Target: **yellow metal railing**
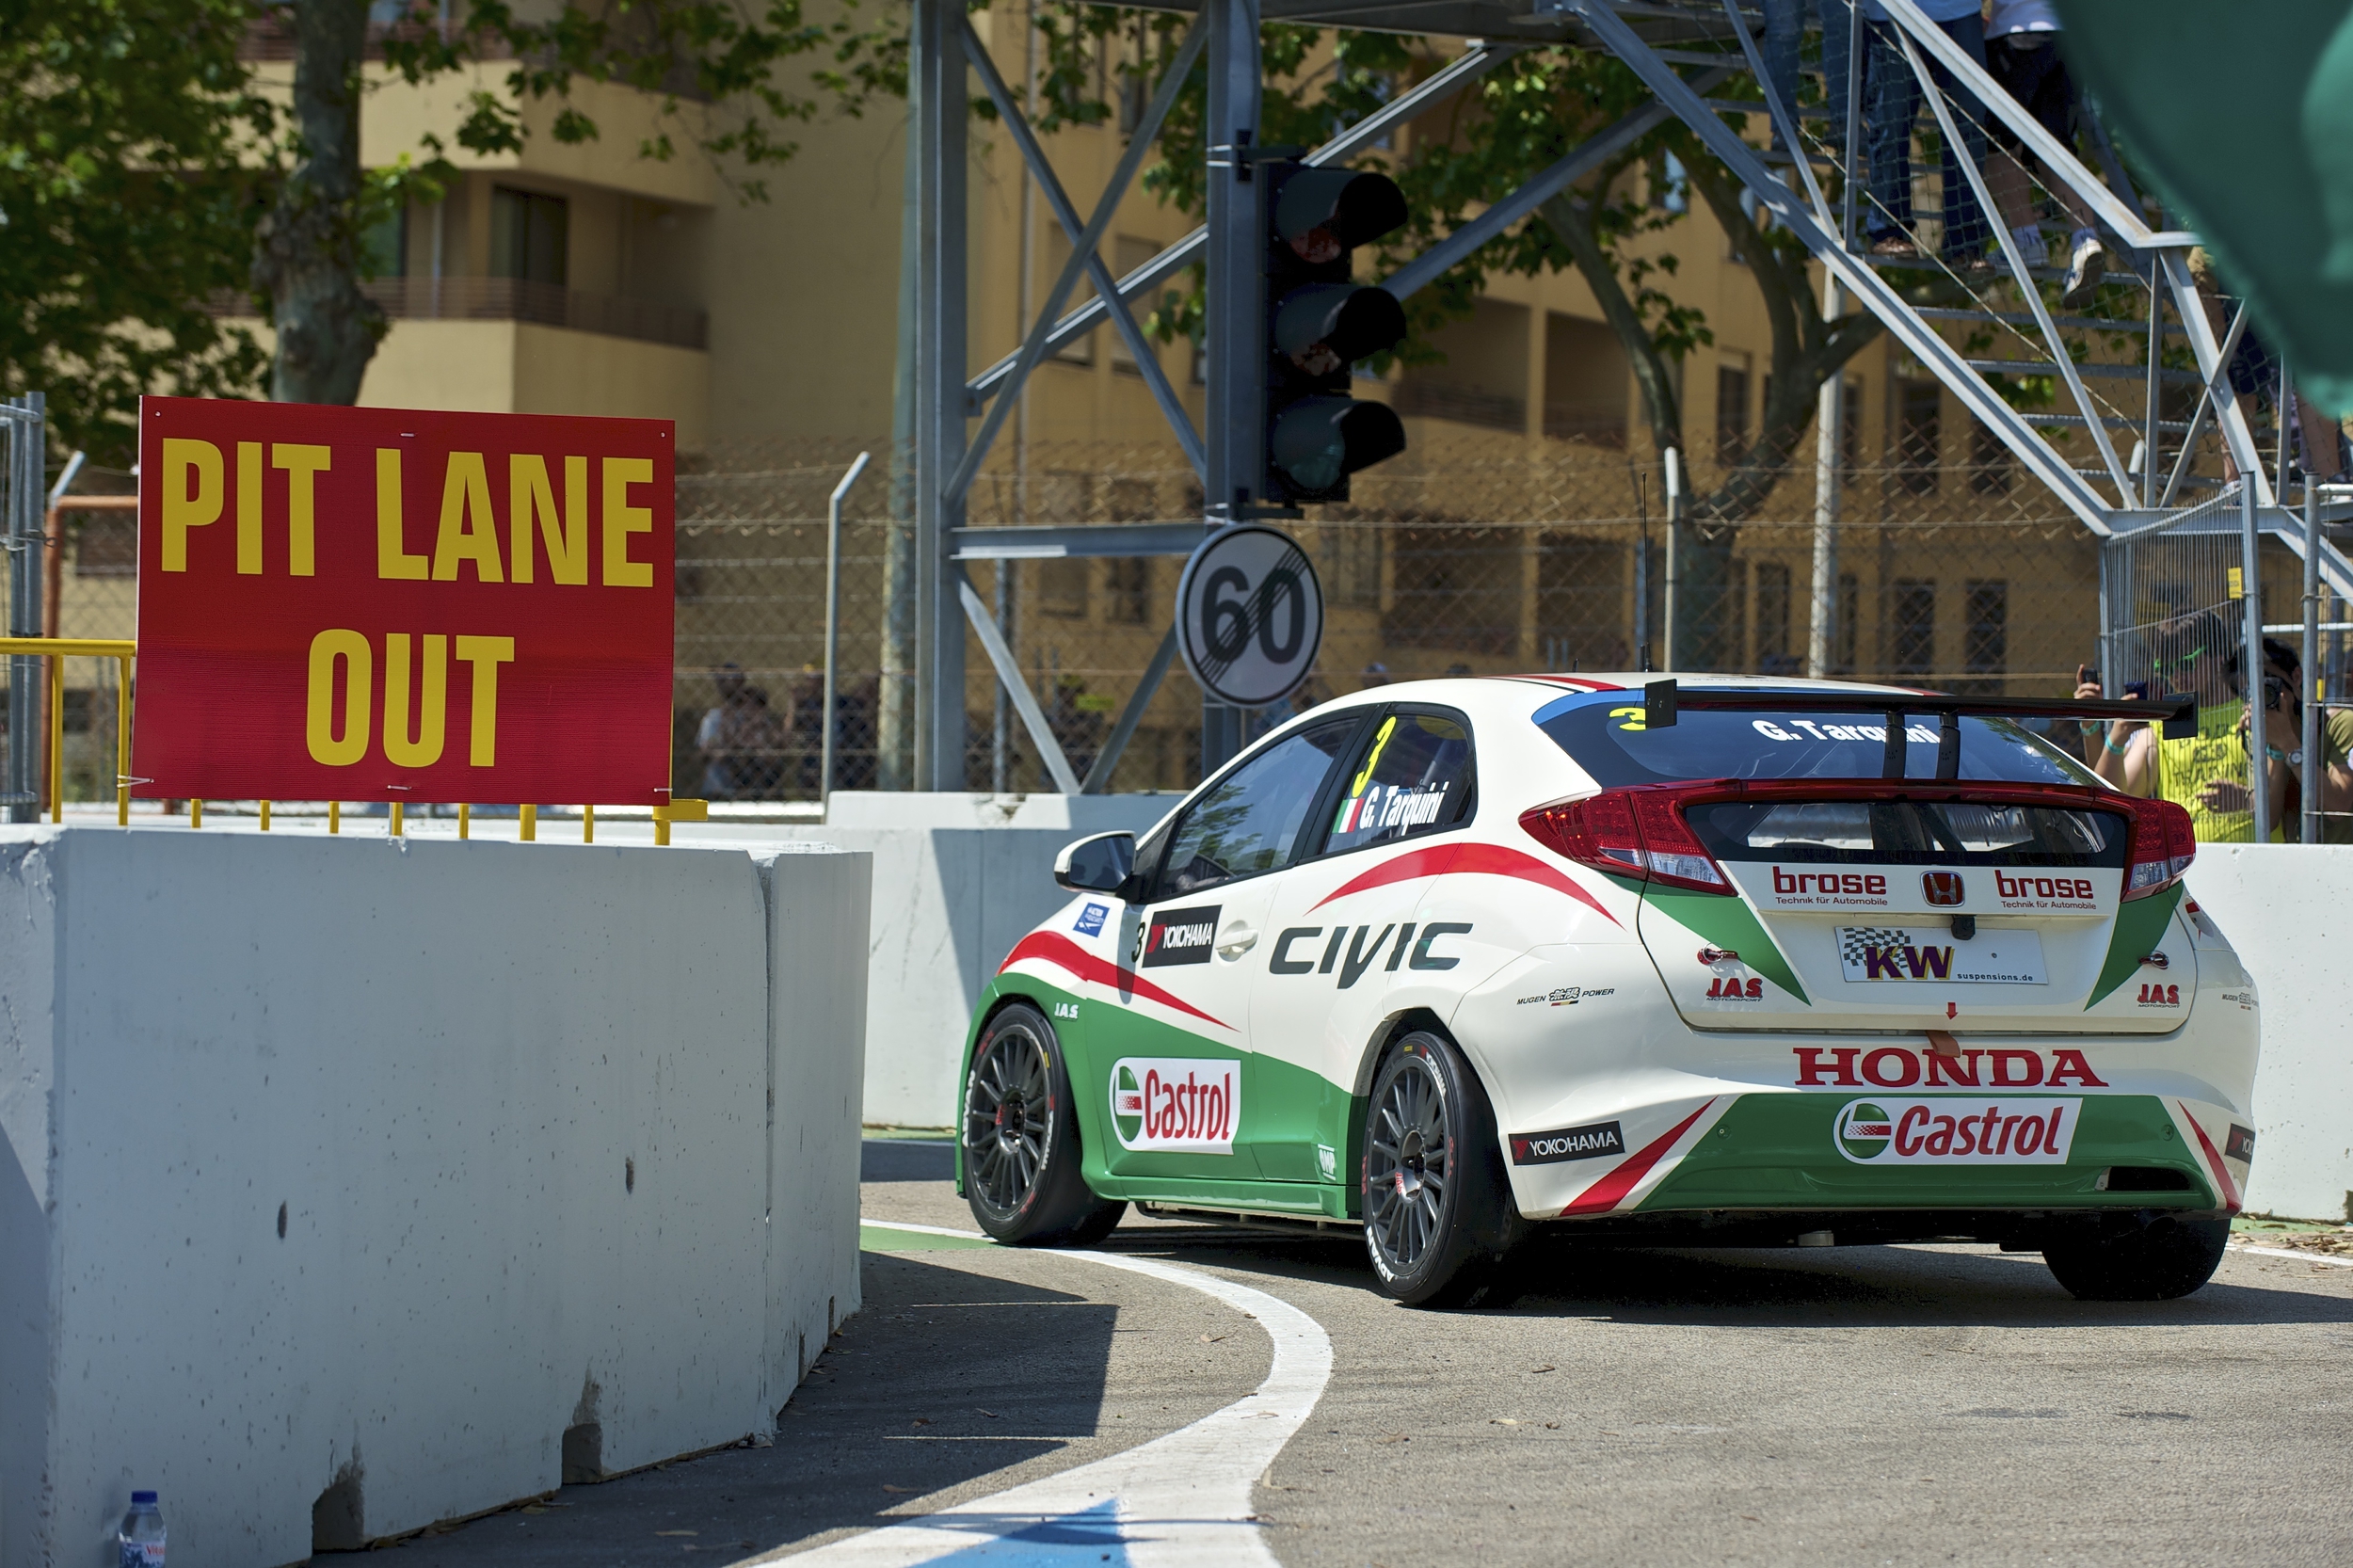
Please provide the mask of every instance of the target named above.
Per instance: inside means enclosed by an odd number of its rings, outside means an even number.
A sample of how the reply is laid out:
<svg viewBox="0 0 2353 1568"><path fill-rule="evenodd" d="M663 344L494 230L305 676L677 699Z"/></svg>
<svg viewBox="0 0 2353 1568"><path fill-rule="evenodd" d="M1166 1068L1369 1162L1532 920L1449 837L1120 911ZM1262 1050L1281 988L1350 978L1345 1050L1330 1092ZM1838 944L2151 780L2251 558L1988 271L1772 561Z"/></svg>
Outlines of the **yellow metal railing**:
<svg viewBox="0 0 2353 1568"><path fill-rule="evenodd" d="M66 657L105 657L117 660L120 673L117 693L117 824L128 826L132 715L131 688L136 644L130 640L18 637L0 637L0 655L47 658L47 723L46 792L53 824L63 821L63 748ZM697 799L679 799L652 809L656 844L669 845L671 823L707 821L707 804ZM536 807L521 806L520 838L526 841L536 839ZM583 808L583 842L594 841L594 807ZM401 837L405 826L402 802L392 805L391 833ZM202 801L189 800L190 826L201 827ZM470 837L471 808L460 805L459 838ZM340 802L329 803L328 833L340 830ZM259 802L261 830L270 830L271 802Z"/></svg>
<svg viewBox="0 0 2353 1568"><path fill-rule="evenodd" d="M47 791L53 822L63 821L63 729L66 657L112 657L119 663L118 707L117 800L119 824L128 825L128 770L131 729L131 687L136 643L128 640L0 637L0 654L39 656L48 658Z"/></svg>

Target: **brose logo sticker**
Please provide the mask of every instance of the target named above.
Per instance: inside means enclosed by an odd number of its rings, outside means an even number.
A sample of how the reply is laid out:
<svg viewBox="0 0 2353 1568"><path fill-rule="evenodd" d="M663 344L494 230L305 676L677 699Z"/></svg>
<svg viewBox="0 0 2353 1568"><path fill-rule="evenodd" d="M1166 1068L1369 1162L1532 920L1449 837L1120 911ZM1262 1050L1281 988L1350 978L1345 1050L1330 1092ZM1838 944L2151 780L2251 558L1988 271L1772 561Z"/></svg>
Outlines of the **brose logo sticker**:
<svg viewBox="0 0 2353 1568"><path fill-rule="evenodd" d="M1123 1146L1128 1149L1230 1155L1240 1107L1239 1062L1228 1059L1123 1059L1114 1064L1111 1076L1111 1106L1114 1129Z"/></svg>
<svg viewBox="0 0 2353 1568"><path fill-rule="evenodd" d="M1139 963L1144 968L1209 963L1213 950L1215 933L1222 905L1165 910L1155 915L1144 934Z"/></svg>
<svg viewBox="0 0 2353 1568"><path fill-rule="evenodd" d="M1882 1164L2065 1164L2082 1101L2074 1098L1931 1099L1881 1097L1849 1102L1837 1113L1833 1141L1849 1162Z"/></svg>

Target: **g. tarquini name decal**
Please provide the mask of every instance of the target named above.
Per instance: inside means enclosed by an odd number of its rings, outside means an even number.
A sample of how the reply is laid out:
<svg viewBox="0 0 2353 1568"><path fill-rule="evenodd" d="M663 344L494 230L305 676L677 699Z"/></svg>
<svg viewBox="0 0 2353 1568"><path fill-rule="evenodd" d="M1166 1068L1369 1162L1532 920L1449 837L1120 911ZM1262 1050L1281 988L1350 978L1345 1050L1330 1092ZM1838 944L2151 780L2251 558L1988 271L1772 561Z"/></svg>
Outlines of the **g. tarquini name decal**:
<svg viewBox="0 0 2353 1568"><path fill-rule="evenodd" d="M1142 968L1207 964L1211 957L1221 905L1165 910L1155 914L1144 935L1140 961Z"/></svg>
<svg viewBox="0 0 2353 1568"><path fill-rule="evenodd" d="M1528 1134L1513 1134L1508 1138L1514 1165L1552 1163L1625 1154L1625 1146L1619 1121L1609 1122Z"/></svg>

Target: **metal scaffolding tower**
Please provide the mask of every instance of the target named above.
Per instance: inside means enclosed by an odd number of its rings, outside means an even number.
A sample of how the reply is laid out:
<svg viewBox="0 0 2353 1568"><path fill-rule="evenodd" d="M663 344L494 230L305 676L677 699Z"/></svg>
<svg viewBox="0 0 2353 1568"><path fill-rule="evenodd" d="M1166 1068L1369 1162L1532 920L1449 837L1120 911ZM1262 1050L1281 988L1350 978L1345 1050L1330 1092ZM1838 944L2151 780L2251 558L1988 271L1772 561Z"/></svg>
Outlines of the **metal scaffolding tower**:
<svg viewBox="0 0 2353 1568"><path fill-rule="evenodd" d="M1778 98L1760 55L1762 14L1727 0L1156 0L1154 8L1195 16L1091 216L1079 213L958 3L915 0L910 101L918 218L914 267L917 788L964 788L964 625L968 619L1061 790L1101 790L1172 660L1171 632L1084 781L1075 777L963 562L1075 555L1186 554L1209 529L1249 520L1261 419L1262 244L1248 186L1262 89L1258 27L1266 22L1465 38L1462 55L1304 160L1336 166L1532 46L1608 50L1637 74L1655 96L1434 245L1381 285L1405 298L1668 118L1679 119L1825 270L1826 311L1865 310L2102 542L2102 667L2113 696L2136 664L2133 573L2153 541L2252 529L2307 555L2338 596L2353 599L2353 562L2289 506L2284 395L2276 453L2267 457L2229 378L2247 314L2217 332L2188 260L2195 234L2150 223L2147 204L2095 126L2099 173L2046 131L1911 0L1881 0L1890 21L1851 29L1875 66L1915 74L1942 136L1958 145L1963 119L1997 119L2040 162L2043 180L2086 206L2148 297L2139 319L2063 315L2045 296L2055 269L2033 264L1997 219L1998 262L1991 280L1950 272L1952 303L1919 306L1881 275L1892 268L1936 269L1935 260L1880 257L1858 241L1860 97L1810 120ZM1108 319L1121 334L1204 488L1202 524L970 529L964 497L1031 373L1047 356ZM1072 248L1016 352L969 377L965 365L968 67L994 104ZM1115 280L1096 250L1196 58L1207 58L1207 223ZM1129 303L1197 262L1207 269L1206 427L1196 433L1135 323ZM1837 460L1825 433L1809 673L1819 674L1830 637ZM2066 390L2063 411L2020 411L1990 377L2053 376ZM2068 333L2138 335L2138 362L2078 363ZM1233 755L1242 733L1238 711L1210 708L1204 712L1204 770ZM2219 488L2189 472L2201 434L2213 425L2238 478ZM1744 117L1765 114L1795 157L1750 142ZM2087 465L2044 437L2051 428L2085 434L2096 462ZM1966 156L1957 160L1982 211L1995 211L1984 173ZM2323 492L2318 522L2353 519L2353 504ZM1708 95L1744 77L1761 97L1729 102ZM2195 371L2164 364L2168 339L2187 345ZM1826 387L1822 432L1837 430L1835 376ZM2006 346L1974 356L1954 343L1975 336ZM2169 383L2191 393L2187 413L2165 406ZM1807 130L1833 120L1849 131L1834 143ZM1082 275L1096 297L1066 309ZM2119 452L2118 432L2133 438L2137 458ZM1835 207L1822 181L1843 176Z"/></svg>

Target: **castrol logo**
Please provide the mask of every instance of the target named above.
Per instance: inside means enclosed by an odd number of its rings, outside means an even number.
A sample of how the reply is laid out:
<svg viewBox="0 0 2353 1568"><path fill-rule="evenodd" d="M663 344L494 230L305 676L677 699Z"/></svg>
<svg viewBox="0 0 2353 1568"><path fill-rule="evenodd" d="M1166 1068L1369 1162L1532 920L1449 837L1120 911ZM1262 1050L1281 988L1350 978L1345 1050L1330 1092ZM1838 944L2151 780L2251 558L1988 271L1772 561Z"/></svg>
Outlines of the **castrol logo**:
<svg viewBox="0 0 2353 1568"><path fill-rule="evenodd" d="M1110 1075L1112 1127L1122 1145L1128 1149L1230 1155L1241 1107L1239 1063L1230 1059L1121 1059Z"/></svg>
<svg viewBox="0 0 2353 1568"><path fill-rule="evenodd" d="M1877 1164L2065 1164L2082 1103L2081 1099L2003 1097L1897 1098L1885 1096L1849 1102L1836 1114L1833 1141L1842 1156L1851 1162Z"/></svg>

